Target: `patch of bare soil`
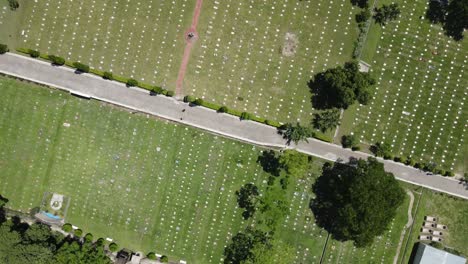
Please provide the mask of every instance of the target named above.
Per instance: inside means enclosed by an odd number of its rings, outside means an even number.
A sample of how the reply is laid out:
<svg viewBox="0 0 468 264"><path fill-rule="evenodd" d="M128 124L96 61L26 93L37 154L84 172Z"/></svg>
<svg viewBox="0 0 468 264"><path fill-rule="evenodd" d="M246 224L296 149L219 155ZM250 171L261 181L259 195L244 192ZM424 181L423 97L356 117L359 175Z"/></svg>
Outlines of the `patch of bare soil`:
<svg viewBox="0 0 468 264"><path fill-rule="evenodd" d="M299 43L297 36L295 34L288 32L285 34L284 41L281 51L282 55L288 57L294 56Z"/></svg>

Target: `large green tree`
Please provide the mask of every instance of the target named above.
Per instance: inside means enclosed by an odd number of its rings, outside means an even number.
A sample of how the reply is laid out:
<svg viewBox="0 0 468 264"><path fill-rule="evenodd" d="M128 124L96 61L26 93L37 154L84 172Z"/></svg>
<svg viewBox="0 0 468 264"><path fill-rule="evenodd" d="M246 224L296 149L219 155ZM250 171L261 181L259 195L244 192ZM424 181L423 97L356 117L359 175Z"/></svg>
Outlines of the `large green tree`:
<svg viewBox="0 0 468 264"><path fill-rule="evenodd" d="M345 63L344 67L340 66L334 68L328 69L324 72L319 73L315 75L314 79L309 82L309 86L313 95L312 98L313 108L320 109L341 108L346 109L356 101L362 104L366 104L370 101L371 95L368 88L376 82L368 73L360 72L358 63L354 61Z"/></svg>
<svg viewBox="0 0 468 264"><path fill-rule="evenodd" d="M336 164L325 163L322 174L313 186L313 190L316 196L311 202L311 208L315 216L317 224L327 230L336 239L341 241L352 240L358 248L370 245L375 237L382 234L395 216L397 208L402 204L405 195L403 190L392 174L385 171L383 164L378 162L374 157L367 160L355 160L348 164L334 163Z"/></svg>
<svg viewBox="0 0 468 264"><path fill-rule="evenodd" d="M444 28L447 35L451 37L455 40L458 41L463 39L463 34L464 30L468 28L468 0L451 0L447 8L447 14L445 23Z"/></svg>
<svg viewBox="0 0 468 264"><path fill-rule="evenodd" d="M285 170L287 174L293 177L298 178L304 177L309 167L309 156L305 154L299 152L295 150L285 150L279 158L279 162L281 166Z"/></svg>
<svg viewBox="0 0 468 264"><path fill-rule="evenodd" d="M238 191L236 191L237 201L240 208L244 209L244 212L242 214L245 220L253 216L256 210L256 204L258 201L259 192L257 186L256 186L252 183L247 183Z"/></svg>
<svg viewBox="0 0 468 264"><path fill-rule="evenodd" d="M252 262L250 263L255 263L255 256L254 249L258 246L270 248L270 237L266 233L259 230L254 229L250 228L246 228L245 232L240 232L235 235L227 246L224 250L224 264L238 264Z"/></svg>
<svg viewBox="0 0 468 264"><path fill-rule="evenodd" d="M394 3L393 4L387 5L383 5L379 8L375 8L375 13L374 18L376 22L377 23L383 26L384 26L390 21L396 20L400 14L401 13L398 4Z"/></svg>

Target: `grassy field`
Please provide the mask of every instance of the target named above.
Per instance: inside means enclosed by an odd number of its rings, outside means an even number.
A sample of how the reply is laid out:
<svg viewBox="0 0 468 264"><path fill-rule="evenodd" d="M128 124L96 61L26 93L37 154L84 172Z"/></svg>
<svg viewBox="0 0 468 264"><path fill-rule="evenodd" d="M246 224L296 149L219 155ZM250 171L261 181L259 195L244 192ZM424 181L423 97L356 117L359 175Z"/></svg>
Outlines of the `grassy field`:
<svg viewBox="0 0 468 264"><path fill-rule="evenodd" d="M35 49L44 53L59 55L73 61L80 61L98 69L129 77L166 87L170 90L174 89L185 43L183 33L190 24L195 2L186 0L176 1L157 1L153 0L137 1L112 0L100 1L64 1L55 0L39 1L19 0L20 8L13 12L3 8L5 15L0 16L0 21L8 30L0 34L0 42L5 42L14 47L22 47ZM1 1L1 5L6 7L8 1Z"/></svg>
<svg viewBox="0 0 468 264"><path fill-rule="evenodd" d="M265 188L267 176L255 161L263 149L208 134L204 132L143 115L132 114L122 109L99 102L80 99L59 91L36 86L1 77L0 82L0 110L0 193L10 199L9 208L26 212L40 204L44 192L53 192L65 195L71 199L66 220L97 237L110 237L120 245L136 250L151 251L168 255L173 259L184 259L194 263L220 263L224 246L236 232L250 223L242 221L241 212L237 207L234 192L247 182L254 182L261 188ZM280 238L296 247L296 263L319 263L328 233L315 225L312 212L308 207L312 195L311 186L319 173L324 161L314 158L312 169L305 179L292 181L289 189L290 213L278 230ZM347 258L354 259L358 257L371 262L376 259L391 264L405 220L408 201L399 211L390 229L369 249L353 249L352 244L329 241L324 257L328 262L345 263Z"/></svg>
<svg viewBox="0 0 468 264"><path fill-rule="evenodd" d="M247 111L269 119L285 122L299 120L305 123L310 122L312 113L308 83L313 74L351 59L353 42L357 37L357 27L354 21L354 14L358 11L346 0L332 2L324 1L244 1L230 1L204 1L198 27L198 38L193 49L184 84L184 92L242 111ZM5 5L0 21L8 29L0 33L0 42L6 42L11 46L37 49L44 53L60 55L72 61L80 61L100 70L106 70L174 90L178 72L185 46L184 34L191 22L195 1L165 1L145 0L133 2L125 1L75 1L65 4L58 0L37 1L19 0L20 8L13 12L6 8L7 2L2 0L1 5ZM290 54L283 54L282 49L287 47ZM290 41L284 40L289 33Z"/></svg>
<svg viewBox="0 0 468 264"><path fill-rule="evenodd" d="M71 199L66 221L71 223L96 236L109 237L122 246L147 252L152 251L187 260L193 263L217 263L221 261L223 249L233 234L245 226L236 203L234 192L247 182L256 182L261 188L265 187L267 177L256 161L262 149L257 147L214 136L203 132L143 115L135 115L121 109L95 101L82 100L56 90L46 89L0 77L0 89L3 95L0 101L0 193L10 199L9 207L26 212L40 204L44 192L54 192L65 195ZM320 258L326 237L325 231L315 226L311 212L308 208L310 197L310 185L324 163L320 160L314 160L313 174L307 182L301 181L294 182L290 187L291 212L279 230L287 242L296 246L298 262L310 263Z"/></svg>
<svg viewBox="0 0 468 264"><path fill-rule="evenodd" d="M391 23L382 29L376 29L377 25L373 24L369 33L367 45L364 50L363 59L372 65L372 73L377 80L373 101L367 106L358 106L345 113L346 125L339 130L341 134L353 133L358 135L363 143L372 144L378 141L385 141L391 144L395 155L412 156L417 160L434 162L444 169L461 173L466 172L465 164L468 156L466 140L466 117L468 113L466 102L466 95L468 84L465 65L468 57L468 41L456 42L445 36L441 27L432 25L427 20L423 19L428 1L424 0L415 1L396 1L401 7L401 16L399 20ZM375 53L371 52L376 48Z"/></svg>
<svg viewBox="0 0 468 264"><path fill-rule="evenodd" d="M408 263L415 243L418 242L418 237L420 234L420 230L424 221L424 216L433 216L439 218L438 223L447 225L448 229L443 235L443 244L445 247L455 249L465 256L468 256L468 228L468 202L464 200L439 193L428 191L427 189L410 187L414 189L413 193L416 195L416 199L420 199L419 204L416 208L417 201L415 201L415 207L413 213L414 222L411 233L408 232L406 238L405 236L406 251L402 249L399 263Z"/></svg>

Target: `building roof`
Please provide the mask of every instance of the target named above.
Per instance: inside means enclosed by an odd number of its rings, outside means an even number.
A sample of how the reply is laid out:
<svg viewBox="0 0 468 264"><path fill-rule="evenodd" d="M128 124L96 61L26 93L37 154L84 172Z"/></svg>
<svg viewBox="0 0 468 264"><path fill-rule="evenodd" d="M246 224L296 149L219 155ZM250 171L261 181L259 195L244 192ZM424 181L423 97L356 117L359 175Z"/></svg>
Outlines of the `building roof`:
<svg viewBox="0 0 468 264"><path fill-rule="evenodd" d="M433 247L423 243L419 243L416 255L413 264L466 264L466 259L464 258Z"/></svg>

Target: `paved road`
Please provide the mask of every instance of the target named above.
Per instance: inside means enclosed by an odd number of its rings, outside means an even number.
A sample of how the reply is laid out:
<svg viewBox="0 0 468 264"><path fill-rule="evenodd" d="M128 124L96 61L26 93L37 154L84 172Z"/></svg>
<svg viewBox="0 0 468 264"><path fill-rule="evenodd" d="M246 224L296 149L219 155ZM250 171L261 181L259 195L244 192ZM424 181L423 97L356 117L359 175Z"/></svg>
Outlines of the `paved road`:
<svg viewBox="0 0 468 264"><path fill-rule="evenodd" d="M274 128L251 121L241 121L236 117L225 114L219 114L212 110L200 107L191 107L180 101L162 96L149 96L148 91L137 88L128 88L119 82L108 81L93 75L85 74L76 74L71 68L51 66L49 63L14 54L0 55L0 72L72 92L80 94L135 110L155 115L160 117L196 127L229 137L264 146L286 148L285 142ZM456 180L439 176L430 176L423 172L393 161L381 160L385 165L386 170L393 173L398 179L463 198L468 200L468 188ZM309 143L303 142L296 146L291 146L299 151L333 161L340 159L347 162L350 157L361 158L368 158L368 154L360 152L353 152L335 145L310 138Z"/></svg>

